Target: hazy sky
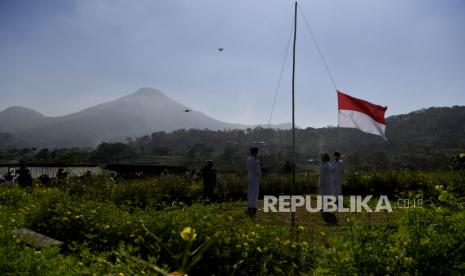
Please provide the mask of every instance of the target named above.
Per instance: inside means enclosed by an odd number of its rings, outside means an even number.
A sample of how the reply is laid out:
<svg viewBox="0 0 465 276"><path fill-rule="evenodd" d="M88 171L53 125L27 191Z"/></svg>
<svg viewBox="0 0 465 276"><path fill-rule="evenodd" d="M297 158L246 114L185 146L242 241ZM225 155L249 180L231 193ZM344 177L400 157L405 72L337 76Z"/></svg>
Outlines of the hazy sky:
<svg viewBox="0 0 465 276"><path fill-rule="evenodd" d="M52 1L0 0L0 110L12 105L27 106L49 116L62 115L129 94L141 87L157 88L181 103L220 120L237 123L267 123L293 21L293 2L288 0L132 0L120 1L60 0ZM340 90L372 102L388 106L387 115L406 113L423 107L465 105L465 0L308 0L299 2L317 38ZM296 123L300 126L320 127L337 123L337 107L335 91L301 17L298 23L296 93ZM278 96L272 123L291 122L291 58L289 54ZM223 52L218 52L217 47L225 47Z"/></svg>

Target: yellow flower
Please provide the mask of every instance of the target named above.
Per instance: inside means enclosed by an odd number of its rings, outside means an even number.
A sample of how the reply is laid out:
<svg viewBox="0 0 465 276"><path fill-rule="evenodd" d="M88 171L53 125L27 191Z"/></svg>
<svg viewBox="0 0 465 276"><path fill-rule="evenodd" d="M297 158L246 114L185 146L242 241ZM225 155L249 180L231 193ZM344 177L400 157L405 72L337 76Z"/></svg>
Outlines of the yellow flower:
<svg viewBox="0 0 465 276"><path fill-rule="evenodd" d="M195 229L194 229L190 227L185 227L181 233L180 234L182 239L186 241L192 241L196 240L197 235Z"/></svg>
<svg viewBox="0 0 465 276"><path fill-rule="evenodd" d="M411 265L413 261L413 258L411 257L404 257L404 261L406 265Z"/></svg>

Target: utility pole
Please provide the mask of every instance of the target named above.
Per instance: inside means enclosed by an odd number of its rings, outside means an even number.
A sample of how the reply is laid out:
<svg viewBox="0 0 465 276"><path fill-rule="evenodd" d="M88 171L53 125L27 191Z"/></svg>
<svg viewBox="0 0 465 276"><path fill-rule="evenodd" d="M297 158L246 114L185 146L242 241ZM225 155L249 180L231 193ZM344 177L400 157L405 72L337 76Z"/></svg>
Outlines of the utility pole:
<svg viewBox="0 0 465 276"><path fill-rule="evenodd" d="M296 46L297 24L297 1L295 1L294 27L293 53L292 81L292 139L293 139L292 143L293 151L292 174L292 180L290 192L291 192L291 209L292 207L293 197L295 193L296 159L295 136L295 74L296 52ZM290 210L292 211L291 227L295 227L295 223L296 217L295 211Z"/></svg>

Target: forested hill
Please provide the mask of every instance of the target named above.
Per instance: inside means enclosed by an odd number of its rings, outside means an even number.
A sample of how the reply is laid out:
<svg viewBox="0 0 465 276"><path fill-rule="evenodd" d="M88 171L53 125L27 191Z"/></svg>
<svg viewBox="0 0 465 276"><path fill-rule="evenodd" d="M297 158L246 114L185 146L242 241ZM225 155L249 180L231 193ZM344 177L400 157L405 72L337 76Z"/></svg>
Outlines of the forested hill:
<svg viewBox="0 0 465 276"><path fill-rule="evenodd" d="M0 151L8 150L9 149L13 149L24 148L28 146L29 145L24 142L15 138L12 134L8 133L4 133L0 132Z"/></svg>
<svg viewBox="0 0 465 276"><path fill-rule="evenodd" d="M446 166L452 156L465 151L465 106L455 106L450 108L446 107L422 109L403 115L392 116L387 119L387 142L378 136L363 133L355 129L340 129L332 127L315 129L316 128L296 129L296 140L299 163L304 165L310 162L315 162L321 152L341 151L348 162L357 167L374 167L381 168L409 166L417 168L438 168ZM159 155L183 155L187 158L199 160L209 159L242 161L248 148L252 145L259 145L262 149L262 158L270 167L277 166L290 159L292 142L291 131L260 128L255 129L222 131L198 130L180 130L170 133L158 132L137 139L130 144L141 153Z"/></svg>

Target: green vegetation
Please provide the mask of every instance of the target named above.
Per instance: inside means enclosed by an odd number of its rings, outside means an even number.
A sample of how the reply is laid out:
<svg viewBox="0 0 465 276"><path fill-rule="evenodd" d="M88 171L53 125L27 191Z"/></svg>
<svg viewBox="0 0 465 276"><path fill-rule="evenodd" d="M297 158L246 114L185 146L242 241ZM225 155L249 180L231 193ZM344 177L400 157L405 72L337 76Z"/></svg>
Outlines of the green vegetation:
<svg viewBox="0 0 465 276"><path fill-rule="evenodd" d="M0 187L0 274L47 275L116 275L165 274L176 271L197 275L292 275L299 274L316 275L379 274L458 275L465 273L465 211L463 207L465 193L463 172L416 172L398 171L347 174L344 183L344 191L381 194L388 194L395 201L397 196L412 197L423 196L425 208L395 209L393 213L338 213L338 226L326 226L319 214L299 210L297 214L298 227L290 229L290 214L260 212L254 222L244 214L245 203L236 200L244 196L246 186L244 177L229 175L220 175L216 192L221 202L211 203L201 201L201 184L183 177L167 176L149 180L115 181L99 178L82 180L71 179L65 188L35 186L31 192L15 187ZM12 229L26 227L64 242L62 248L33 248L11 233ZM262 194L287 193L289 176L268 176L263 179ZM297 181L299 194L314 193L317 177L313 175L299 175Z"/></svg>
<svg viewBox="0 0 465 276"><path fill-rule="evenodd" d="M409 168L415 169L442 170L457 166L456 157L464 153L465 143L465 130L463 122L465 121L465 107L455 106L451 108L431 108L417 111L404 115L387 117L387 134L388 142L377 136L363 133L355 129L337 129L336 127L296 129L297 170L311 172L318 164L320 152L342 152L347 165L353 169L367 171ZM18 162L47 164L52 163L78 164L83 163L112 163L170 165L186 166L190 168L199 168L207 159L212 159L220 171L227 172L242 172L248 148L253 144L261 147L261 161L270 172L279 172L286 161L291 160L292 152L291 130L278 130L263 128L254 129L218 131L192 129L188 130L183 129L168 133L158 132L134 139L128 138L126 144L118 143L104 143L93 149L58 149L20 150L9 147L0 147L0 161L4 163ZM6 134L5 142L12 138Z"/></svg>

